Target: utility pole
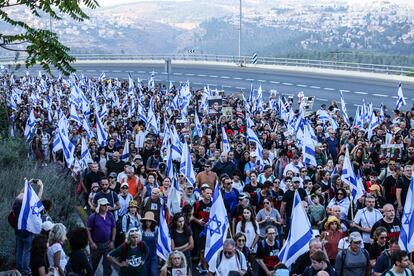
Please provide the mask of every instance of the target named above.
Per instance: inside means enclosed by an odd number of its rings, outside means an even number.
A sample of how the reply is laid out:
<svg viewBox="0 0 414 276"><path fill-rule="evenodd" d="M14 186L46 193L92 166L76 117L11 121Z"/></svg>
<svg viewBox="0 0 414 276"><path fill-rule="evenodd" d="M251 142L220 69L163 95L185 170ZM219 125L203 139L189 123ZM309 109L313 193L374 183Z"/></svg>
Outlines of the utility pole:
<svg viewBox="0 0 414 276"><path fill-rule="evenodd" d="M238 53L240 61L241 61L241 38L242 34L241 36L242 28L242 0L240 0L240 4L239 6L240 10L239 23L239 38L238 49Z"/></svg>

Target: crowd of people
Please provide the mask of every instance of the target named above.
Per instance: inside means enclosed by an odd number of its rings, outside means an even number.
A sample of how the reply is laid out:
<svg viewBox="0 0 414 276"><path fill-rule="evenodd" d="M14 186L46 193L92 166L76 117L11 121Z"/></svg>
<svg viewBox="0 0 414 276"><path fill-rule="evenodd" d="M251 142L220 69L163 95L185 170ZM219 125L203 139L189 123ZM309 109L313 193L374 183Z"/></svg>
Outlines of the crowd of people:
<svg viewBox="0 0 414 276"><path fill-rule="evenodd" d="M45 208L41 235L16 230L16 266L24 275L93 275L102 262L103 275L110 275L114 269L121 275L191 275L196 269L201 275L413 275L413 265L405 251L398 244L403 210L414 166L414 107L408 112L396 110L389 114L370 109L377 116L378 126L371 130L368 109L361 108L362 125L353 118L345 118L336 101L313 112L298 103L271 95L268 101L262 99L261 89L252 92L248 99L240 95L224 95L208 88L193 90L188 83L166 86L149 81L147 85L139 82L71 75L68 79L26 75L19 77L2 72L2 87L6 92L10 117L10 134L28 139L30 158L46 166L52 161L68 168L77 184L77 197L89 216L84 227L66 233L66 227L47 215L48 203L59 204L51 198L42 200ZM291 222L293 201L298 192L314 234L307 251L288 267L278 257L288 236L292 222L306 225L306 221ZM214 189L218 184L221 191L230 224L223 246L209 263L205 261L206 232ZM295 123L302 117L313 131L315 164L308 163ZM167 219L172 250L163 262L157 255L157 238L161 219ZM350 183L343 176L344 160L348 154L355 174L361 178L363 194L354 202ZM173 148L182 153L188 145L194 178L182 172L180 167L181 155L174 157ZM207 97L220 96L227 113L209 113ZM168 175L167 158L173 155L174 177ZM13 210L18 218L22 196L18 195ZM179 197L171 199L173 189L178 189ZM39 198L45 197L40 180ZM253 141L249 131L253 132L259 140ZM63 244L69 239L70 253ZM322 118L327 113L330 119Z"/></svg>

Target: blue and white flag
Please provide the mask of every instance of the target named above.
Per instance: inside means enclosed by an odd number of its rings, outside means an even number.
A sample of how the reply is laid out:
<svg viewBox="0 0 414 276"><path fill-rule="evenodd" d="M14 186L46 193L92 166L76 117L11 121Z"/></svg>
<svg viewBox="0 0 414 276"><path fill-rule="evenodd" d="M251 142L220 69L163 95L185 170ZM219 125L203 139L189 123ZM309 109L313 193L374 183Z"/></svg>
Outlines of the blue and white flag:
<svg viewBox="0 0 414 276"><path fill-rule="evenodd" d="M222 127L222 149L224 153L228 153L230 150L231 149L229 141L227 137L227 135L225 131L224 127Z"/></svg>
<svg viewBox="0 0 414 276"><path fill-rule="evenodd" d="M87 167L88 163L88 162L91 158L91 155L85 138L83 137L81 140L81 159L80 159L82 167L85 168Z"/></svg>
<svg viewBox="0 0 414 276"><path fill-rule="evenodd" d="M315 142L312 137L311 135L310 128L308 124L306 124L304 130L304 135L302 143L303 143L303 151L304 163L307 167L312 166L317 167L317 164L315 156Z"/></svg>
<svg viewBox="0 0 414 276"><path fill-rule="evenodd" d="M168 208L172 214L177 214L175 213L181 212L181 205L180 207L181 200L181 196L179 184L175 172L174 174L174 169L172 161L172 151L170 145L167 149L166 175L169 177L172 182L171 188L167 200L167 204Z"/></svg>
<svg viewBox="0 0 414 276"><path fill-rule="evenodd" d="M185 142L183 146L181 158L180 167L180 173L182 173L185 177L189 183L191 183L194 187L195 181L195 173L194 171L189 148L187 144L187 142Z"/></svg>
<svg viewBox="0 0 414 276"><path fill-rule="evenodd" d="M99 146L105 146L106 142L108 138L108 134L98 114L96 114L96 121L97 135L97 139Z"/></svg>
<svg viewBox="0 0 414 276"><path fill-rule="evenodd" d="M279 258L282 263L289 267L296 261L298 257L308 251L309 249L308 245L313 236L312 233L312 229L307 215L303 207L299 193L295 191L294 199L293 203L291 219L291 225L287 240L286 241L279 254Z"/></svg>
<svg viewBox="0 0 414 276"><path fill-rule="evenodd" d="M151 73L150 79L148 81L148 88L150 91L154 91L155 87L155 83L154 76L155 72L153 70Z"/></svg>
<svg viewBox="0 0 414 276"><path fill-rule="evenodd" d="M342 181L346 182L349 186L351 190L351 197L354 203L356 204L358 199L362 197L364 194L364 190L365 190L362 184L358 182L357 177L354 172L352 164L350 160L348 147L347 149L346 147L346 154L344 160L341 178Z"/></svg>
<svg viewBox="0 0 414 276"><path fill-rule="evenodd" d="M28 141L32 139L34 135L34 127L36 123L36 119L34 114L33 109L32 109L28 118L26 124L24 132L24 137L25 135L26 140L29 140Z"/></svg>
<svg viewBox="0 0 414 276"><path fill-rule="evenodd" d="M344 120L345 123L349 126L350 126L349 118L347 113L346 104L344 100L343 94L341 89L340 93L341 91L341 105L342 113Z"/></svg>
<svg viewBox="0 0 414 276"><path fill-rule="evenodd" d="M167 225L166 218L166 214L164 206L162 204L160 211L160 223L158 231L157 243L157 247L156 251L157 255L165 261L168 259L168 256L171 251L171 241L168 224Z"/></svg>
<svg viewBox="0 0 414 276"><path fill-rule="evenodd" d="M77 112L76 108L74 104L71 104L70 111L70 115L69 120L74 121L79 125L77 126L82 126L82 121Z"/></svg>
<svg viewBox="0 0 414 276"><path fill-rule="evenodd" d="M379 120L379 124L381 124L384 120L385 116L384 112L383 103L381 103L380 110Z"/></svg>
<svg viewBox="0 0 414 276"><path fill-rule="evenodd" d="M24 192L21 210L19 215L17 229L20 230L25 230L32 233L37 234L41 233L42 223L41 212L44 208L41 201L34 190L31 186L29 181L25 180Z"/></svg>
<svg viewBox="0 0 414 276"><path fill-rule="evenodd" d="M199 137L200 139L203 135L203 131L202 126L198 117L197 111L195 111L195 135Z"/></svg>
<svg viewBox="0 0 414 276"><path fill-rule="evenodd" d="M372 112L370 116L370 120L368 128L368 140L370 141L372 137L373 133L373 130L378 127L379 127L378 119L374 112Z"/></svg>
<svg viewBox="0 0 414 276"><path fill-rule="evenodd" d="M413 203L414 199L414 174L413 174L406 197L405 205L404 208L401 220L401 230L399 238L399 243L401 250L408 252L406 253L414 252L414 207Z"/></svg>
<svg viewBox="0 0 414 276"><path fill-rule="evenodd" d="M125 161L124 162L128 161L129 157L130 157L129 146L129 142L128 137L126 137L124 146L122 155L120 157L121 161Z"/></svg>
<svg viewBox="0 0 414 276"><path fill-rule="evenodd" d="M227 213L220 189L218 183L215 188L212 200L212 204L210 210L208 223L206 225L206 234L205 257L206 261L209 265L211 267L215 266L215 264L211 263L211 260L215 260L213 258L223 247L224 242L227 237L227 234L229 226L229 221L227 215Z"/></svg>
<svg viewBox="0 0 414 276"><path fill-rule="evenodd" d="M400 82L398 90L398 97L396 105L396 110L399 110L401 107L406 105L406 102L404 96L403 97L402 86Z"/></svg>

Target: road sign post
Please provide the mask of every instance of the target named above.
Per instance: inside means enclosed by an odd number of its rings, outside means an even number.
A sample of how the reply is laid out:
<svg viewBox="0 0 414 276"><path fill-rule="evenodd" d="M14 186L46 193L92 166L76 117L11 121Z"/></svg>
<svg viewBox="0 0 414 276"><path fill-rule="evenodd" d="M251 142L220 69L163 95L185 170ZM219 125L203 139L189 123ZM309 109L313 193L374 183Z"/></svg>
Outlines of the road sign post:
<svg viewBox="0 0 414 276"><path fill-rule="evenodd" d="M167 73L168 77L167 76L168 80L168 84L170 82L170 78L171 68L172 67L171 64L171 60L172 59L168 58L166 59L165 60L165 72Z"/></svg>

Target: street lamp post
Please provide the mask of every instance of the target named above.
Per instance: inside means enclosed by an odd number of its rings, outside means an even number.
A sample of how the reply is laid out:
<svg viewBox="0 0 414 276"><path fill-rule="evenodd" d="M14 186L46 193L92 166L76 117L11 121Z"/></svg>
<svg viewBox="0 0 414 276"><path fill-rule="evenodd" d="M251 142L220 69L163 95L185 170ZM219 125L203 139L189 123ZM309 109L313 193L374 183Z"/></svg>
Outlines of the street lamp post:
<svg viewBox="0 0 414 276"><path fill-rule="evenodd" d="M240 0L240 4L239 6L240 10L239 21L239 34L238 53L240 61L241 61L241 40L242 24L242 0Z"/></svg>

